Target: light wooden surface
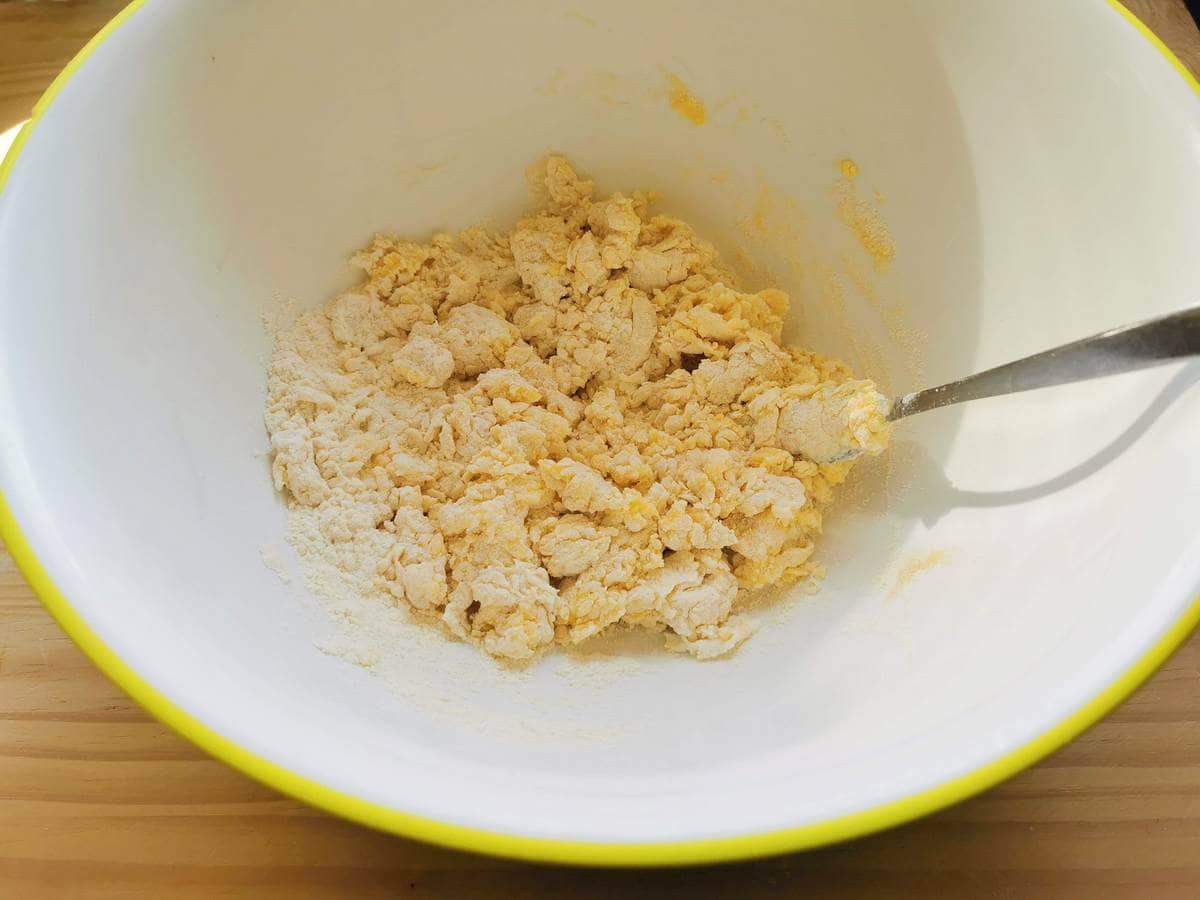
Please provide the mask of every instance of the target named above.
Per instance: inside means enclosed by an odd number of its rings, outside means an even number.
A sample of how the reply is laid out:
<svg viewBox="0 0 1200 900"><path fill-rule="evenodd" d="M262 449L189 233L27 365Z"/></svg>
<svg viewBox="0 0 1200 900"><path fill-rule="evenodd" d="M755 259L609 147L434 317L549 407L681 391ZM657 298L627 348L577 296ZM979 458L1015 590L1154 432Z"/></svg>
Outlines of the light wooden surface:
<svg viewBox="0 0 1200 900"><path fill-rule="evenodd" d="M825 897L1200 897L1200 634L1114 715L1048 760L984 795L914 824L838 847L748 864L683 870L598 872L522 865L440 850L365 830L282 798L212 760L150 718L94 669L45 613L6 555L0 550L0 900L48 897L438 897L471 898L658 896ZM61 66L122 4L121 0L78 2L0 0L0 131L20 120ZM1128 3L1195 70L1200 70L1200 37L1180 0L1142 0Z"/></svg>

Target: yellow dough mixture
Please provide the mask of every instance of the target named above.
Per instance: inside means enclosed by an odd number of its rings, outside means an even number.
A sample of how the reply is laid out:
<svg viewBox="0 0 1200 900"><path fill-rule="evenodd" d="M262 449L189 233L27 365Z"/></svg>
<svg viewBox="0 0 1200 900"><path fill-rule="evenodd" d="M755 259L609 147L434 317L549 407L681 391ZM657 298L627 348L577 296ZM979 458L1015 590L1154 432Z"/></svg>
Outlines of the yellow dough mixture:
<svg viewBox="0 0 1200 900"><path fill-rule="evenodd" d="M753 589L821 576L813 554L823 512L853 463L820 464L840 451L880 452L887 443L886 404L868 381L856 381L843 363L778 344L789 297L777 289L742 292L712 246L677 219L648 212L649 198L638 193L600 198L563 158L549 157L539 172L539 210L501 236L477 227L422 243L382 234L351 259L366 278L279 336L269 370L267 415L275 484L314 526L300 554L317 553L382 601L401 605L498 657L527 660L555 642L577 643L619 623L665 631L668 646L708 659L732 651L752 630L738 609Z"/></svg>

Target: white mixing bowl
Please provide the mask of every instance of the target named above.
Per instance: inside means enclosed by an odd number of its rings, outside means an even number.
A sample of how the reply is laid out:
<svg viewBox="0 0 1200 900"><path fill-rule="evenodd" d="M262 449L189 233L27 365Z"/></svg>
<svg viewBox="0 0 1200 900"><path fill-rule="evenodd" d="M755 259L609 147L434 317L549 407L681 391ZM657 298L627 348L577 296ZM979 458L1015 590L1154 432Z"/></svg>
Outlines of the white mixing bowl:
<svg viewBox="0 0 1200 900"><path fill-rule="evenodd" d="M437 842L515 856L603 863L712 861L815 845L898 823L983 789L1047 753L1103 714L1154 669L1200 617L1200 393L1197 366L1179 366L931 413L899 428L895 453L868 467L831 521L823 551L831 575L820 594L784 603L732 659L707 664L647 649L630 658L555 653L524 674L505 672L470 647L443 639L399 641L373 674L317 649L332 627L297 579L286 584L263 564L263 550L292 566L283 542L285 507L269 483L262 415L268 338L261 321L284 296L312 306L351 281L343 259L378 229L415 235L513 217L525 204L524 167L549 150L564 152L605 189L650 188L737 258L751 286L778 283L796 296L796 336L905 391L1200 299L1200 99L1181 68L1123 10L1098 0L775 2L433 3L151 2L123 14L53 88L6 161L0 208L0 476L4 538L53 614L103 669L151 711L215 755L281 790L364 823ZM839 215L849 190L886 220L898 249L891 266L874 268ZM699 126L669 106L673 74L707 105ZM843 157L860 167L852 183L837 172Z"/></svg>

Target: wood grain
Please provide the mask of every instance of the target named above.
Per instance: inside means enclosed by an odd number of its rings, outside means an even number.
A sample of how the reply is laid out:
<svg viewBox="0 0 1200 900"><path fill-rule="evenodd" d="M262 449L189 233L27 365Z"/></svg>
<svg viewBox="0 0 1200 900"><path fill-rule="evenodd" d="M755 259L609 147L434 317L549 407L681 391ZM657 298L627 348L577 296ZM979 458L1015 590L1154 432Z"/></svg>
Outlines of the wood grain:
<svg viewBox="0 0 1200 900"><path fill-rule="evenodd" d="M6 555L0 552L0 898L233 897L482 898L654 896L675 897L927 897L1200 897L1200 634L1196 636L1120 710L1050 759L976 799L913 824L842 846L749 864L680 870L595 872L509 863L433 848L363 829L280 797L209 758L143 713L88 662L45 613ZM0 131L20 120L62 65L123 4L119 2L0 2ZM1194 69L1200 71L1200 37L1179 0L1142 0L1128 4Z"/></svg>

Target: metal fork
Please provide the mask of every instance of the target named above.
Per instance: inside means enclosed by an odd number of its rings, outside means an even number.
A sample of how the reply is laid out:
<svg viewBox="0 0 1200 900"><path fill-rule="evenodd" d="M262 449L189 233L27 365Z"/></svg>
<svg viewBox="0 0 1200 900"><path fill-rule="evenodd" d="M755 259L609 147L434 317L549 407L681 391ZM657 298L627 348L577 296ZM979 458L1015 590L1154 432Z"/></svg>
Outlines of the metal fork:
<svg viewBox="0 0 1200 900"><path fill-rule="evenodd" d="M936 387L905 394L892 402L887 419L894 421L929 410L962 402L1081 381L1156 366L1200 353L1200 305L1112 329Z"/></svg>

